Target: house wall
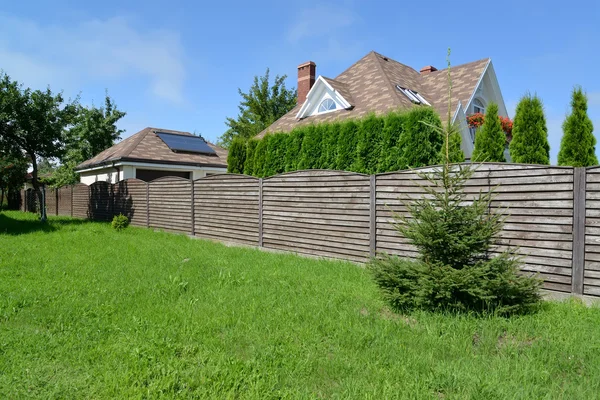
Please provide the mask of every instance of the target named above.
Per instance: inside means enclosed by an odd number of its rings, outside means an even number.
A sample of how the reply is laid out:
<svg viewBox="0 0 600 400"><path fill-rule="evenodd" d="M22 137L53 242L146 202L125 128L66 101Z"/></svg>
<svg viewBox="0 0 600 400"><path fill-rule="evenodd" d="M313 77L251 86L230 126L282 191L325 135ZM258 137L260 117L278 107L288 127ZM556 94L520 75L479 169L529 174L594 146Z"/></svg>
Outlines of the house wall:
<svg viewBox="0 0 600 400"><path fill-rule="evenodd" d="M115 167L111 167L82 172L80 174L80 182L85 184L90 185L96 182L103 182L114 183L128 179L137 178L136 173L137 169L163 171L185 172L190 173L191 178L194 180L206 177L208 175L216 173L226 173L226 167L219 168L211 167L190 167L174 165L172 166L163 166L154 164L142 163L133 163L126 165L118 165ZM118 176L115 168L119 168Z"/></svg>

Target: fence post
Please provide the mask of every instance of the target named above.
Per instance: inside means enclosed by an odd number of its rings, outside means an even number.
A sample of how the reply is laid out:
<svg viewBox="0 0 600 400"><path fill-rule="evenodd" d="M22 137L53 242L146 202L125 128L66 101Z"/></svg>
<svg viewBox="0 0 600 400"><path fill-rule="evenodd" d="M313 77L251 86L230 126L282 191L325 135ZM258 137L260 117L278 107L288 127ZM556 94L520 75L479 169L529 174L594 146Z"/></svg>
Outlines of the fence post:
<svg viewBox="0 0 600 400"><path fill-rule="evenodd" d="M71 191L70 204L70 216L73 217L73 201L74 185L71 185L70 187Z"/></svg>
<svg viewBox="0 0 600 400"><path fill-rule="evenodd" d="M376 253L376 175L370 175L370 204L369 208L370 212L370 226L369 230L370 238L369 244L370 250L370 257L374 257Z"/></svg>
<svg viewBox="0 0 600 400"><path fill-rule="evenodd" d="M62 187L60 188L58 188L54 189L55 195L55 215L59 216L59 203L60 199L59 192Z"/></svg>
<svg viewBox="0 0 600 400"><path fill-rule="evenodd" d="M146 208L147 212L146 221L147 228L151 227L150 226L150 210L149 191L149 184L150 183L146 182Z"/></svg>
<svg viewBox="0 0 600 400"><path fill-rule="evenodd" d="M574 168L573 189L573 202L574 206L573 213L573 247L572 251L573 255L572 260L572 293L579 294L583 294L585 257L585 227L586 205L586 168Z"/></svg>
<svg viewBox="0 0 600 400"><path fill-rule="evenodd" d="M195 187L194 180L190 178L191 186L191 235L194 236L195 234Z"/></svg>
<svg viewBox="0 0 600 400"><path fill-rule="evenodd" d="M258 219L258 243L259 247L263 247L263 178L259 178L259 190Z"/></svg>

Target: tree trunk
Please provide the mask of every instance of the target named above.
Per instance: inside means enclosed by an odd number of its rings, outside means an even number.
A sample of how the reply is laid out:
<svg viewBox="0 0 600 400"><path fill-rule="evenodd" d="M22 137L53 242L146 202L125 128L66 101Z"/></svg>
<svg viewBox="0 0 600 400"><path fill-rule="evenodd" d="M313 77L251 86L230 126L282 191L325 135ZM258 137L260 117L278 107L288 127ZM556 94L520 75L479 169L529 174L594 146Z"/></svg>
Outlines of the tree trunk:
<svg viewBox="0 0 600 400"><path fill-rule="evenodd" d="M40 220L45 223L47 220L45 201L45 196L40 187L38 180L37 161L34 153L29 153L32 161L32 169L33 167L32 176L32 183L34 190L38 196L40 212Z"/></svg>
<svg viewBox="0 0 600 400"><path fill-rule="evenodd" d="M0 211L3 207L4 199L4 195L5 191L3 187L1 190L0 201Z"/></svg>

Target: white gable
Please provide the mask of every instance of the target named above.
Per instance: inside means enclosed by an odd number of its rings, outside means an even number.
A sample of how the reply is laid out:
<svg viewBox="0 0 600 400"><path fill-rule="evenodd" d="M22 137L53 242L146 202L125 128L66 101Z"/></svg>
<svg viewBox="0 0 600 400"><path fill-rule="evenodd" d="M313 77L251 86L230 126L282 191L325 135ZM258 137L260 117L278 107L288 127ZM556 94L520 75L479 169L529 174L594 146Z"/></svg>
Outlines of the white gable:
<svg viewBox="0 0 600 400"><path fill-rule="evenodd" d="M309 92L306 100L296 116L299 119L305 118L313 115L336 111L343 109L348 109L352 107L352 105L320 75Z"/></svg>
<svg viewBox="0 0 600 400"><path fill-rule="evenodd" d="M501 116L508 116L505 104L497 79L491 60L490 60L486 66L473 93L468 103L464 107L465 114L469 115L474 113L473 104L476 99L483 104L485 109L490 102L495 102L498 106L498 114Z"/></svg>

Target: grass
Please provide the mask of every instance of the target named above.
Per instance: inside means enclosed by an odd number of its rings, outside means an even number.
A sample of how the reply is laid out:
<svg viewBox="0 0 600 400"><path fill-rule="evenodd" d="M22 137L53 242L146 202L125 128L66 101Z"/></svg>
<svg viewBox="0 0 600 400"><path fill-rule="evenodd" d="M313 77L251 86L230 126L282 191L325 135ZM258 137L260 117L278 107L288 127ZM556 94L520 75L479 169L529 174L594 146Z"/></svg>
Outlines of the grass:
<svg viewBox="0 0 600 400"><path fill-rule="evenodd" d="M0 213L0 398L257 398L461 399L466 398L493 399L594 399L600 392L600 308L587 307L578 302L548 303L538 314L510 319L421 313L397 315L387 310L366 270L349 263L308 259L286 254L273 254L245 248L235 248L187 237L132 227L117 233L109 225L55 217L42 226L31 213L5 212Z"/></svg>

